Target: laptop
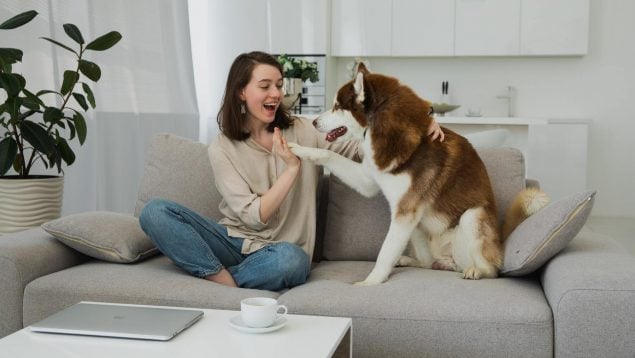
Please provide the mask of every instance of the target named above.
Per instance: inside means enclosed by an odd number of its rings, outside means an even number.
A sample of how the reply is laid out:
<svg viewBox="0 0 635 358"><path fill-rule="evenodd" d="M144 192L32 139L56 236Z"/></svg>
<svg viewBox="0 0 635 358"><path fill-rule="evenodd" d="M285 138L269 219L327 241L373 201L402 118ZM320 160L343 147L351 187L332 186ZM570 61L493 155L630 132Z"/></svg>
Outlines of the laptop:
<svg viewBox="0 0 635 358"><path fill-rule="evenodd" d="M30 326L31 331L37 332L82 335L165 341L169 340L198 321L204 315L203 311L197 310L131 305L124 305L90 302L80 302L61 311Z"/></svg>

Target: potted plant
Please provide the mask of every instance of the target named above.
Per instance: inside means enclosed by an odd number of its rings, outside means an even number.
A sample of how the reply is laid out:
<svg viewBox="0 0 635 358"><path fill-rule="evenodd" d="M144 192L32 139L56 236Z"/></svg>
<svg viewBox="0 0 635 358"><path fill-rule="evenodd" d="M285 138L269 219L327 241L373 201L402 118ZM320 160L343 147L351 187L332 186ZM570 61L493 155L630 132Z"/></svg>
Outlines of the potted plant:
<svg viewBox="0 0 635 358"><path fill-rule="evenodd" d="M0 198L0 234L35 226L60 216L63 181L63 165L71 165L75 160L75 155L68 141L78 140L81 146L86 139L87 127L83 113L96 106L94 95L88 83L82 81L84 77L96 83L101 78L101 69L96 63L85 60L86 51L106 51L122 39L121 33L111 31L87 43L77 26L68 23L63 25L64 31L75 44L71 47L50 38L41 38L75 55L76 68L64 71L62 83L58 89L46 89L37 91L27 88L27 81L23 73L14 73L12 65L22 61L23 51L13 48L0 48L0 90L0 100L6 97L0 105ZM17 15L0 24L0 30L11 30L24 25L31 21L38 13L32 10ZM57 168L57 176L32 174L34 166L38 161L47 169ZM17 174L9 174L11 168ZM76 87L81 87L81 91L75 91Z"/></svg>
<svg viewBox="0 0 635 358"><path fill-rule="evenodd" d="M302 92L302 88L305 81L316 82L319 80L319 75L317 67L317 63L295 58L285 54L282 54L277 57L278 62L282 65L283 71L283 88L285 95L283 103L287 108L291 108L300 97Z"/></svg>

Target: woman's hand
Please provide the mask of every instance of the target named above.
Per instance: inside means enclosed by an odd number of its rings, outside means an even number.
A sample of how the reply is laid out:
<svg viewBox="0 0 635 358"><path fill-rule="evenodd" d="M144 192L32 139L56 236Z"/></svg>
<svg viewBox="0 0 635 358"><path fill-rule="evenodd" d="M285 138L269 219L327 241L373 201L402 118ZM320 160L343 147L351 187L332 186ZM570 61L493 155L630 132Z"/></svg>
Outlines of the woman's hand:
<svg viewBox="0 0 635 358"><path fill-rule="evenodd" d="M301 164L300 159L292 152L288 146L286 139L283 137L279 128L274 128L273 139L273 153L281 158L285 163L288 167L295 168L299 168Z"/></svg>
<svg viewBox="0 0 635 358"><path fill-rule="evenodd" d="M444 142L444 133L441 128L440 126L432 116L432 120L428 128L427 135L432 136L432 141L435 141L438 137L440 142Z"/></svg>

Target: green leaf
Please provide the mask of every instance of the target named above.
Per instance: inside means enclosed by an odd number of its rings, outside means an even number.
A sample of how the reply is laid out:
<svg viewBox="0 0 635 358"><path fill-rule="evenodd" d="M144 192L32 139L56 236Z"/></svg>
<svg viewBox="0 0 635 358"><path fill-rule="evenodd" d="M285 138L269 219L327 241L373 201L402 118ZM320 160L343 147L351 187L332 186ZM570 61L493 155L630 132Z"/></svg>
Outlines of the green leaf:
<svg viewBox="0 0 635 358"><path fill-rule="evenodd" d="M37 96L39 97L45 94L49 94L51 93L59 95L61 97L63 97L63 95L59 92L51 90L41 90L36 93Z"/></svg>
<svg viewBox="0 0 635 358"><path fill-rule="evenodd" d="M21 97L23 101L22 105L30 110L37 111L40 109L40 106L38 102L27 96L28 97Z"/></svg>
<svg viewBox="0 0 635 358"><path fill-rule="evenodd" d="M55 142L49 135L46 130L36 123L28 120L25 120L20 123L20 127L24 139L33 146L34 149L48 156L55 152Z"/></svg>
<svg viewBox="0 0 635 358"><path fill-rule="evenodd" d="M60 137L61 138L58 138L56 147L61 156L62 160L68 165L69 165L73 164L76 158L74 153L72 149L70 147L65 139Z"/></svg>
<svg viewBox="0 0 635 358"><path fill-rule="evenodd" d="M12 65L9 63L2 63L1 59L0 61L0 73L11 73L12 71Z"/></svg>
<svg viewBox="0 0 635 358"><path fill-rule="evenodd" d="M79 53L76 52L76 51L69 47L57 41L50 38L44 37L40 37L40 38L48 41L71 52L75 54L78 57L80 57Z"/></svg>
<svg viewBox="0 0 635 358"><path fill-rule="evenodd" d="M4 65L16 63L21 61L23 56L23 52L21 50L13 48L0 48L0 64Z"/></svg>
<svg viewBox="0 0 635 358"><path fill-rule="evenodd" d="M81 32L77 26L73 24L68 23L63 25L63 28L66 34L72 39L76 42L81 45L84 44L84 40L82 35Z"/></svg>
<svg viewBox="0 0 635 358"><path fill-rule="evenodd" d="M0 29L13 29L21 26L31 21L38 13L34 10L29 10L31 11L24 12L13 17L0 24Z"/></svg>
<svg viewBox="0 0 635 358"><path fill-rule="evenodd" d="M18 95L22 88L20 81L16 74L6 73L0 73L0 88L4 89L9 97L13 97Z"/></svg>
<svg viewBox="0 0 635 358"><path fill-rule="evenodd" d="M75 127L72 122L72 121L69 120L67 123L70 131L70 135L69 140L71 140L75 138L76 132Z"/></svg>
<svg viewBox="0 0 635 358"><path fill-rule="evenodd" d="M72 91L73 88L79 79L79 73L70 70L66 70L64 73L63 77L64 77L60 92L64 95L65 95Z"/></svg>
<svg viewBox="0 0 635 358"><path fill-rule="evenodd" d="M26 89L23 89L23 93L32 101L36 102L38 104L43 107L45 106L44 102L36 95Z"/></svg>
<svg viewBox="0 0 635 358"><path fill-rule="evenodd" d="M17 154L17 144L12 137L7 137L0 141L0 176L4 175L11 167L16 158Z"/></svg>
<svg viewBox="0 0 635 358"><path fill-rule="evenodd" d="M20 114L20 109L22 105L22 99L16 96L17 97L12 97L8 98L5 102L6 108L5 106L5 110L9 115L12 120L16 120Z"/></svg>
<svg viewBox="0 0 635 358"><path fill-rule="evenodd" d="M87 50L102 51L106 50L110 48L120 41L122 37L120 33L116 31L113 31L101 36L88 44L86 47Z"/></svg>
<svg viewBox="0 0 635 358"><path fill-rule="evenodd" d="M15 172L20 173L22 169L24 160L22 155L18 153L13 163L13 168Z"/></svg>
<svg viewBox="0 0 635 358"><path fill-rule="evenodd" d="M64 117L64 113L59 109L54 107L47 107L44 111L43 118L45 122L49 123L53 123L57 122L63 118Z"/></svg>
<svg viewBox="0 0 635 358"><path fill-rule="evenodd" d="M73 121L75 125L80 143L82 146L86 138L87 132L87 126L84 118L80 113L76 113L73 117Z"/></svg>
<svg viewBox="0 0 635 358"><path fill-rule="evenodd" d="M72 93L72 94L74 98L77 102L84 110L84 111L88 111L89 108L85 98L82 94L75 92Z"/></svg>
<svg viewBox="0 0 635 358"><path fill-rule="evenodd" d="M61 173L62 169L61 170L61 165L62 159L61 154L57 148L58 147L54 147L53 150L47 157L49 161L49 166L51 167L56 166L58 170L58 173Z"/></svg>
<svg viewBox="0 0 635 358"><path fill-rule="evenodd" d="M92 105L90 106L94 109L96 106L95 98L93 93L89 86L85 83L82 83L82 85L84 92L86 95L88 102Z"/></svg>
<svg viewBox="0 0 635 358"><path fill-rule="evenodd" d="M83 60L79 60L79 70L87 77L93 81L96 82L100 79L101 75L101 71L100 67L96 64L92 62L85 60L81 59Z"/></svg>

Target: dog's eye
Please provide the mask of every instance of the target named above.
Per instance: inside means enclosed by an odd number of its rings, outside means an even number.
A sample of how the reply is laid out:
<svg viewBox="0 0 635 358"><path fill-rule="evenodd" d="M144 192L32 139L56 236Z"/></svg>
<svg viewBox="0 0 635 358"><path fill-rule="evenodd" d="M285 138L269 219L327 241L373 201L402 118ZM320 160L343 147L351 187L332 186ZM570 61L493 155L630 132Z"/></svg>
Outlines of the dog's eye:
<svg viewBox="0 0 635 358"><path fill-rule="evenodd" d="M428 114L429 116L434 114L434 110L433 106L430 106L430 109Z"/></svg>

